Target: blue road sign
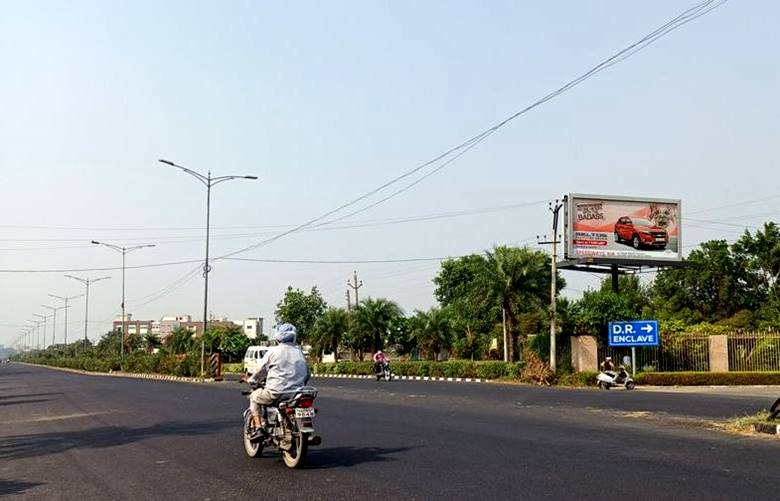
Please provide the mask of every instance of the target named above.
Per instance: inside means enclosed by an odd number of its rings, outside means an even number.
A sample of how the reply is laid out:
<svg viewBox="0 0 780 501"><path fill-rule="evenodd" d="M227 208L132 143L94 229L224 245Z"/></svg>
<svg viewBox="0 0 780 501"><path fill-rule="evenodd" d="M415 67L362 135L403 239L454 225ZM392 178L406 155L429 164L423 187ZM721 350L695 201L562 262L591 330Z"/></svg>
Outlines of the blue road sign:
<svg viewBox="0 0 780 501"><path fill-rule="evenodd" d="M659 337L658 322L655 320L637 320L631 321L610 322L608 336L609 346L623 347L640 346L659 346Z"/></svg>

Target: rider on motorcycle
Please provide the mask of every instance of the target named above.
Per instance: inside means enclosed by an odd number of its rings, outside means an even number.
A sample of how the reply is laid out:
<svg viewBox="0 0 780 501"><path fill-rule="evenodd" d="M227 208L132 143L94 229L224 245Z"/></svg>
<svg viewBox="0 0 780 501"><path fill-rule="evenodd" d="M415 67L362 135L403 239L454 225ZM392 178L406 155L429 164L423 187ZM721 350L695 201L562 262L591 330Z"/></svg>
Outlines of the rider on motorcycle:
<svg viewBox="0 0 780 501"><path fill-rule="evenodd" d="M265 386L255 390L250 395L250 409L256 430L255 437L265 432L265 423L263 423L263 406L275 403L281 394L305 385L309 378L309 370L302 350L295 343L298 330L290 323L283 323L275 327L274 338L278 344L269 349L259 368L247 381L251 384L260 384L265 380Z"/></svg>
<svg viewBox="0 0 780 501"><path fill-rule="evenodd" d="M374 373L379 374L382 370L382 366L388 363L389 360L380 348L373 356L374 368Z"/></svg>

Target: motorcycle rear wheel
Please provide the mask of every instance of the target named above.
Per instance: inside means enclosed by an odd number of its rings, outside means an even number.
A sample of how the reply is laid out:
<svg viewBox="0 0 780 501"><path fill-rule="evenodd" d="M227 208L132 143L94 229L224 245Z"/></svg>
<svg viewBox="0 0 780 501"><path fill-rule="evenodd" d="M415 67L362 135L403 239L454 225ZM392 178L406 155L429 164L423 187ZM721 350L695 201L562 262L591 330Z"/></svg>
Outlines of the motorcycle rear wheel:
<svg viewBox="0 0 780 501"><path fill-rule="evenodd" d="M292 446L289 451L282 451L282 454L285 465L289 468L294 469L302 466L306 458L308 447L308 433L297 433L293 435Z"/></svg>
<svg viewBox="0 0 780 501"><path fill-rule="evenodd" d="M634 390L635 388L635 382L631 381L630 381L625 384L626 391L627 390Z"/></svg>
<svg viewBox="0 0 780 501"><path fill-rule="evenodd" d="M248 456L252 458L256 458L261 456L263 449L263 445L262 441L253 443L249 439L253 429L252 415L248 413L245 417L243 439L245 451Z"/></svg>

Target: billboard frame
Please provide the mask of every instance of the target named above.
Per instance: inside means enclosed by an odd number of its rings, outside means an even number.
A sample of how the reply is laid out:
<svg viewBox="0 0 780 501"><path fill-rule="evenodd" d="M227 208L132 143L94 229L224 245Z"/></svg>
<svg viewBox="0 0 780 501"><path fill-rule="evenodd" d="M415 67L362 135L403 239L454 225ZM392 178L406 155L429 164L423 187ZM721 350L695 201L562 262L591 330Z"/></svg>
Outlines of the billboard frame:
<svg viewBox="0 0 780 501"><path fill-rule="evenodd" d="M575 193L571 193L564 196L564 261L559 263L559 267L573 269L591 268L589 266L630 267L677 267L684 266L684 259L682 253L682 203L680 199L619 196ZM676 259L627 258L585 257L575 257L572 233L574 226L574 209L573 205L575 199L585 199L624 202L638 202L674 204L678 207L678 246Z"/></svg>

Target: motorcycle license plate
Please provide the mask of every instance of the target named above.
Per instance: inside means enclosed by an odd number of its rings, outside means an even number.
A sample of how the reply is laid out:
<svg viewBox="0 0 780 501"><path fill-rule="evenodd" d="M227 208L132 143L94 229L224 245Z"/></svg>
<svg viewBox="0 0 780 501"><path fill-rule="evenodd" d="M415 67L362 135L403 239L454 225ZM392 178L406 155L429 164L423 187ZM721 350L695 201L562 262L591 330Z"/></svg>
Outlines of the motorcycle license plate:
<svg viewBox="0 0 780 501"><path fill-rule="evenodd" d="M295 411L295 417L298 418L309 418L314 417L316 411L312 408L296 408Z"/></svg>

